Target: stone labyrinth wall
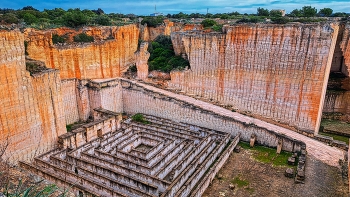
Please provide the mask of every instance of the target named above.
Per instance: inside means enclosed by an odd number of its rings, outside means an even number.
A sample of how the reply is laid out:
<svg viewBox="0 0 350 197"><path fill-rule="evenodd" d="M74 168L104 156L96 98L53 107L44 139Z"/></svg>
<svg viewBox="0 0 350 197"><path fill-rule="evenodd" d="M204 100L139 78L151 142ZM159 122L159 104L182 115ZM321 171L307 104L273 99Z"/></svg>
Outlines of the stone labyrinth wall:
<svg viewBox="0 0 350 197"><path fill-rule="evenodd" d="M36 158L32 164L21 162L21 166L41 176L62 186L69 187L78 195L84 194L88 196L92 195L101 196L201 196L209 184L239 141L239 135L232 139L230 134L187 124L174 122L167 119L144 115L147 124L135 122L128 119L122 125L121 129L111 132L103 133L104 130L98 129L93 139L81 146L71 145L62 150L56 149ZM86 131L83 135L87 139Z"/></svg>

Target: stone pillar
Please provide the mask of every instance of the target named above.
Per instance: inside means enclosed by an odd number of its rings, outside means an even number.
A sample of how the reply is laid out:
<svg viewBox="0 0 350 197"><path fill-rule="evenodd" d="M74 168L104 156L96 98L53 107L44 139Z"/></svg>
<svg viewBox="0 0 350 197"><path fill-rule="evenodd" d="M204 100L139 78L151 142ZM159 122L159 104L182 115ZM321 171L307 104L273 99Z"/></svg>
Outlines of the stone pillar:
<svg viewBox="0 0 350 197"><path fill-rule="evenodd" d="M142 42L140 46L140 48L136 53L135 51L135 56L137 71L137 78L142 80L147 78L148 76L148 60L150 56L150 53L147 51L148 47L148 42Z"/></svg>
<svg viewBox="0 0 350 197"><path fill-rule="evenodd" d="M281 139L278 140L277 149L277 154L280 154L282 149L283 144L283 140Z"/></svg>
<svg viewBox="0 0 350 197"><path fill-rule="evenodd" d="M250 140L250 147L254 147L255 142L256 138L256 135L254 134L252 134Z"/></svg>

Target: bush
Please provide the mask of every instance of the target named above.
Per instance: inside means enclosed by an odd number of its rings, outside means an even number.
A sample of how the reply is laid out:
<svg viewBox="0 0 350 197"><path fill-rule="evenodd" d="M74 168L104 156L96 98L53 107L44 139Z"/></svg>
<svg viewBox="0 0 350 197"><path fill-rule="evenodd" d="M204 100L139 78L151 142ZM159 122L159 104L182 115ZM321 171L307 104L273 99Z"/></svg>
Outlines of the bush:
<svg viewBox="0 0 350 197"><path fill-rule="evenodd" d="M147 24L148 27L155 27L161 25L163 22L163 17L145 17L141 22L142 25Z"/></svg>
<svg viewBox="0 0 350 197"><path fill-rule="evenodd" d="M214 20L210 19L206 19L201 22L201 23L205 29L206 28L211 27L217 24Z"/></svg>
<svg viewBox="0 0 350 197"><path fill-rule="evenodd" d="M278 17L276 18L272 18L271 21L276 24L285 24L291 21L287 18L283 17Z"/></svg>
<svg viewBox="0 0 350 197"><path fill-rule="evenodd" d="M136 114L131 117L133 121L138 122L145 124L150 124L150 122L146 120L145 119L143 115L144 114L138 114L140 113Z"/></svg>
<svg viewBox="0 0 350 197"><path fill-rule="evenodd" d="M84 33L80 33L82 34L79 34L75 36L74 36L73 40L74 38L74 42L94 42L94 40L93 36L90 36Z"/></svg>
<svg viewBox="0 0 350 197"><path fill-rule="evenodd" d="M83 13L79 10L73 10L75 11L70 11L65 13L63 16L63 22L66 26L71 27L78 27L84 25L86 25L88 22L88 17Z"/></svg>
<svg viewBox="0 0 350 197"><path fill-rule="evenodd" d="M15 14L11 13L7 13L2 16L0 16L0 22L3 21L8 24L17 24L19 21Z"/></svg>
<svg viewBox="0 0 350 197"><path fill-rule="evenodd" d="M222 29L223 25L218 25L220 24L216 25L213 25L212 28L213 30L218 32L222 32Z"/></svg>
<svg viewBox="0 0 350 197"><path fill-rule="evenodd" d="M98 15L100 16L96 16L93 20L95 23L100 25L107 26L111 25L111 21L109 17L105 15Z"/></svg>
<svg viewBox="0 0 350 197"><path fill-rule="evenodd" d="M53 44L61 43L65 43L66 42L66 38L62 36L55 34L52 35L52 40Z"/></svg>
<svg viewBox="0 0 350 197"><path fill-rule="evenodd" d="M182 69L186 67L189 67L189 62L181 57L182 56L177 56L175 55L171 40L169 36L160 35L150 44L148 50L151 54L149 59L148 61L149 65L149 69L150 71L155 70L159 70L165 72L169 72L174 69Z"/></svg>

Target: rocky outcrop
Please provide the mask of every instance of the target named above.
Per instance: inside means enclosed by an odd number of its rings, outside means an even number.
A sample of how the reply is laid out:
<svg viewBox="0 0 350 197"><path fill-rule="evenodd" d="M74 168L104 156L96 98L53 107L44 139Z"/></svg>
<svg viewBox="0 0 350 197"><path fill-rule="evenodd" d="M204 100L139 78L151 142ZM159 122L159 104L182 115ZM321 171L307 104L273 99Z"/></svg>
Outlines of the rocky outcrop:
<svg viewBox="0 0 350 197"><path fill-rule="evenodd" d="M172 72L169 87L181 90L192 95L224 104L243 112L272 119L272 120L284 123L311 134L318 130L329 71L338 32L338 26L314 24L310 25L301 24L291 25L276 25L257 24L253 25L238 25L225 28L225 33L204 33L200 31L195 31L187 33L175 32L171 34L172 40L176 54L185 53L189 60L191 69L186 71L178 71Z"/></svg>
<svg viewBox="0 0 350 197"><path fill-rule="evenodd" d="M350 122L350 79L349 75L350 71L350 23L340 25L340 31L335 50L331 71L334 72L333 77L329 80L323 112L324 112L324 118L337 119L343 121Z"/></svg>
<svg viewBox="0 0 350 197"><path fill-rule="evenodd" d="M48 69L41 72L37 72L31 75L26 69L25 61L24 40L23 34L17 31L7 32L3 30L0 34L0 89L0 102L2 107L0 109L0 145L9 144L2 158L11 162L15 162L19 160L27 160L38 154L48 150L54 146L58 136L66 132L62 102L60 94L60 79L58 70Z"/></svg>
<svg viewBox="0 0 350 197"><path fill-rule="evenodd" d="M150 56L150 53L147 51L148 47L148 42L142 42L140 46L140 50L135 53L136 64L137 70L137 78L140 79L146 79L148 76L148 60Z"/></svg>
<svg viewBox="0 0 350 197"><path fill-rule="evenodd" d="M134 53L137 49L139 34L139 29L135 24L118 27L95 27L82 29L77 31L65 28L45 31L39 31L31 29L26 30L25 34L25 38L28 43L27 52L31 58L45 62L46 66L50 68L60 69L60 75L62 79L70 79L75 78L79 79L119 77L134 61ZM71 43L73 40L73 36L83 32L94 37L96 42L90 43ZM54 45L52 42L52 34L64 35L69 39L67 44Z"/></svg>
<svg viewBox="0 0 350 197"><path fill-rule="evenodd" d="M148 27L147 24L143 25L140 25L140 39L144 41L150 41L154 40L160 35L164 35L171 36L169 35L173 32L184 31L198 30L202 30L203 26L202 25L194 24L189 24L177 23L170 21L166 19L162 25L155 27Z"/></svg>
<svg viewBox="0 0 350 197"><path fill-rule="evenodd" d="M343 59L344 57L343 64L345 66L342 70L344 74L346 74L349 78L350 70L350 23L348 22L345 26L343 34L343 38L341 42L340 43L340 47L342 51Z"/></svg>

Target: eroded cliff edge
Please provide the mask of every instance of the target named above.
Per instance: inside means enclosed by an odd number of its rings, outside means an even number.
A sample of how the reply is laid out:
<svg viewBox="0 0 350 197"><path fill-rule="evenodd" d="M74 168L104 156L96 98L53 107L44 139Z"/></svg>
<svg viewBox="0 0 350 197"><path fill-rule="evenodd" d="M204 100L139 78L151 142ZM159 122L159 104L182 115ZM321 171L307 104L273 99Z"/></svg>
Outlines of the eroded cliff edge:
<svg viewBox="0 0 350 197"><path fill-rule="evenodd" d="M176 54L184 53L188 58L192 69L185 71L176 71L171 73L171 79L169 86L195 96L213 100L225 105L229 105L240 111L264 117L287 124L310 134L317 133L321 116L324 97L339 27L335 24L297 24L279 25L259 24L228 26L224 33L182 32L175 32L171 35Z"/></svg>
<svg viewBox="0 0 350 197"><path fill-rule="evenodd" d="M38 154L51 149L56 143L57 137L66 132L64 115L63 110L64 110L61 95L61 83L58 70L50 69L30 75L26 70L24 44L24 38L23 34L17 31L0 31L0 93L0 101L1 105L0 110L0 144L2 147L7 146L3 159L13 162L20 160L27 160Z"/></svg>
<svg viewBox="0 0 350 197"><path fill-rule="evenodd" d="M75 78L80 79L105 78L120 77L122 72L126 70L130 65L134 63L134 52L137 50L139 37L139 29L135 23L131 25L107 27L101 27L87 28L79 30L74 30L66 28L60 29L55 29L44 31L40 31L32 29L27 29L25 32L25 38L28 43L27 50L30 58L45 62L47 67L52 68L59 69L60 73L61 79L70 79ZM95 38L95 42L89 43L75 43L56 45L52 43L52 34L65 35L69 34L74 35L83 32Z"/></svg>

